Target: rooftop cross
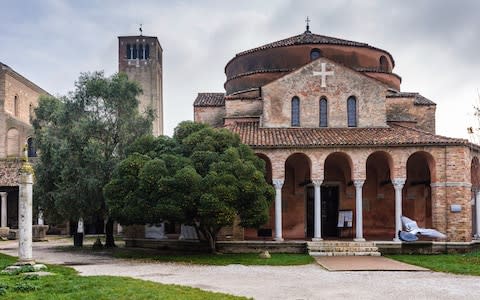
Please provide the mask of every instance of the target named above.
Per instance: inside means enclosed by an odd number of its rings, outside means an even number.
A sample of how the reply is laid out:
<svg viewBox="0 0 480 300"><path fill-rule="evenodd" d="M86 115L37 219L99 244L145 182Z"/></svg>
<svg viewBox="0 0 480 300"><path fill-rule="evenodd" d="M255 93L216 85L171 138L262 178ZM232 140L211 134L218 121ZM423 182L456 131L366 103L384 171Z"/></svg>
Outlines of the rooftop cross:
<svg viewBox="0 0 480 300"><path fill-rule="evenodd" d="M333 76L334 75L334 71L327 71L326 68L326 63L321 63L321 70L320 72L316 71L313 71L313 76L321 76L321 87L326 87L326 76L331 75Z"/></svg>
<svg viewBox="0 0 480 300"><path fill-rule="evenodd" d="M306 33L310 33L309 26L310 20L308 16L307 17L305 21L306 23Z"/></svg>
<svg viewBox="0 0 480 300"><path fill-rule="evenodd" d="M140 32L140 36L142 36L143 35L143 31L142 26L144 24L140 24L139 30Z"/></svg>

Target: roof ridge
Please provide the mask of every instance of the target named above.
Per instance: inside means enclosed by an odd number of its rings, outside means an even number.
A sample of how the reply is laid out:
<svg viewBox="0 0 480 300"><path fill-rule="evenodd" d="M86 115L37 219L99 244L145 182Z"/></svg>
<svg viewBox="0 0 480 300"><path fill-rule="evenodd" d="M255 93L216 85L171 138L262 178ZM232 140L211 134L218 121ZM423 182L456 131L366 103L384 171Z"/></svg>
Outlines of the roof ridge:
<svg viewBox="0 0 480 300"><path fill-rule="evenodd" d="M435 137L438 137L450 140L466 142L468 142L468 140L467 139L459 138L454 138L436 134L417 128L406 126L402 125L397 123L398 124L391 124L390 127L393 126L400 127L404 129L415 131L420 133Z"/></svg>

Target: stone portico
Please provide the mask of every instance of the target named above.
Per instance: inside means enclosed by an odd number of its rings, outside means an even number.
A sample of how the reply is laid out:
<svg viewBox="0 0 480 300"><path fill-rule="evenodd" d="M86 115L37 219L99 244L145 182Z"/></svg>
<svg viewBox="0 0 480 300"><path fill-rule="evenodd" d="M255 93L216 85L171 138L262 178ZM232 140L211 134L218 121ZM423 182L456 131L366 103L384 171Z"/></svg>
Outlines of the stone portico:
<svg viewBox="0 0 480 300"><path fill-rule="evenodd" d="M265 161L267 181L275 187L276 194L270 209L270 221L260 229L245 229L240 237L246 240L344 240L364 241L369 240L399 242L398 232L402 229L401 215L416 220L420 227L433 228L446 234L448 242L469 243L480 233L480 147L465 140L437 135L435 131L435 103L418 93L400 91L401 77L393 72L395 61L390 53L367 44L314 34L308 28L304 33L238 53L225 66L225 93L199 93L194 103L194 116L196 121L226 128L238 134L242 142L251 146L259 157ZM264 237L265 232L272 232L271 237Z"/></svg>

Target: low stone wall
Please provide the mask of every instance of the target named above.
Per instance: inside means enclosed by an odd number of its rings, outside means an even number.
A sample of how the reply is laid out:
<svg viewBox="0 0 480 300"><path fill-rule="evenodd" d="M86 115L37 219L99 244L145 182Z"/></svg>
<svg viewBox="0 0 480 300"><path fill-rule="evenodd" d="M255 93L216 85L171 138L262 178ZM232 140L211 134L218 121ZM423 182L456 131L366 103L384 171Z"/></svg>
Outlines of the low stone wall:
<svg viewBox="0 0 480 300"><path fill-rule="evenodd" d="M480 241L464 242L441 242L421 241L419 242L408 243L390 242L374 242L375 245L383 255L388 254L435 254L458 253L465 253L477 250L480 250Z"/></svg>
<svg viewBox="0 0 480 300"><path fill-rule="evenodd" d="M268 251L271 253L307 253L306 245L306 241L288 241L284 242L266 241L223 241L221 242L217 242L217 251L224 253L257 253L263 251Z"/></svg>
<svg viewBox="0 0 480 300"><path fill-rule="evenodd" d="M209 248L208 244L197 241L179 240L159 240L151 239L129 238L124 238L125 244L126 247L152 249L170 252L209 252Z"/></svg>

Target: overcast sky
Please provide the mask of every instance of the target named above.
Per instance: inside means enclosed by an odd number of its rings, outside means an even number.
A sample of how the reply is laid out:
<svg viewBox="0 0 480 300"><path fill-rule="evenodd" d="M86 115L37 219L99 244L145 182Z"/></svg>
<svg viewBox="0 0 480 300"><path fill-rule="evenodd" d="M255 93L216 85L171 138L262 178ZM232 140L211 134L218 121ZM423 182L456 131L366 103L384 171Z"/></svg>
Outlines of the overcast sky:
<svg viewBox="0 0 480 300"><path fill-rule="evenodd" d="M479 127L473 116L473 105L477 104L480 85L480 0L455 0L367 1L363 0L307 1L296 0L262 1L134 1L102 0L64 1L60 0L26 1L0 1L0 61L8 65L52 94L63 95L72 90L74 82L81 72L103 70L109 76L118 70L117 35L137 35L139 24L143 23L144 35L157 36L164 50L164 103L165 133L171 135L174 127L180 121L193 118L193 102L198 92L222 92L225 79L224 66L236 53L268 43L302 33L305 29L305 18L309 16L313 33L367 43L390 52L397 63L393 71L402 77L402 91L418 92L437 103L437 134L468 138L466 128L473 125Z"/></svg>

